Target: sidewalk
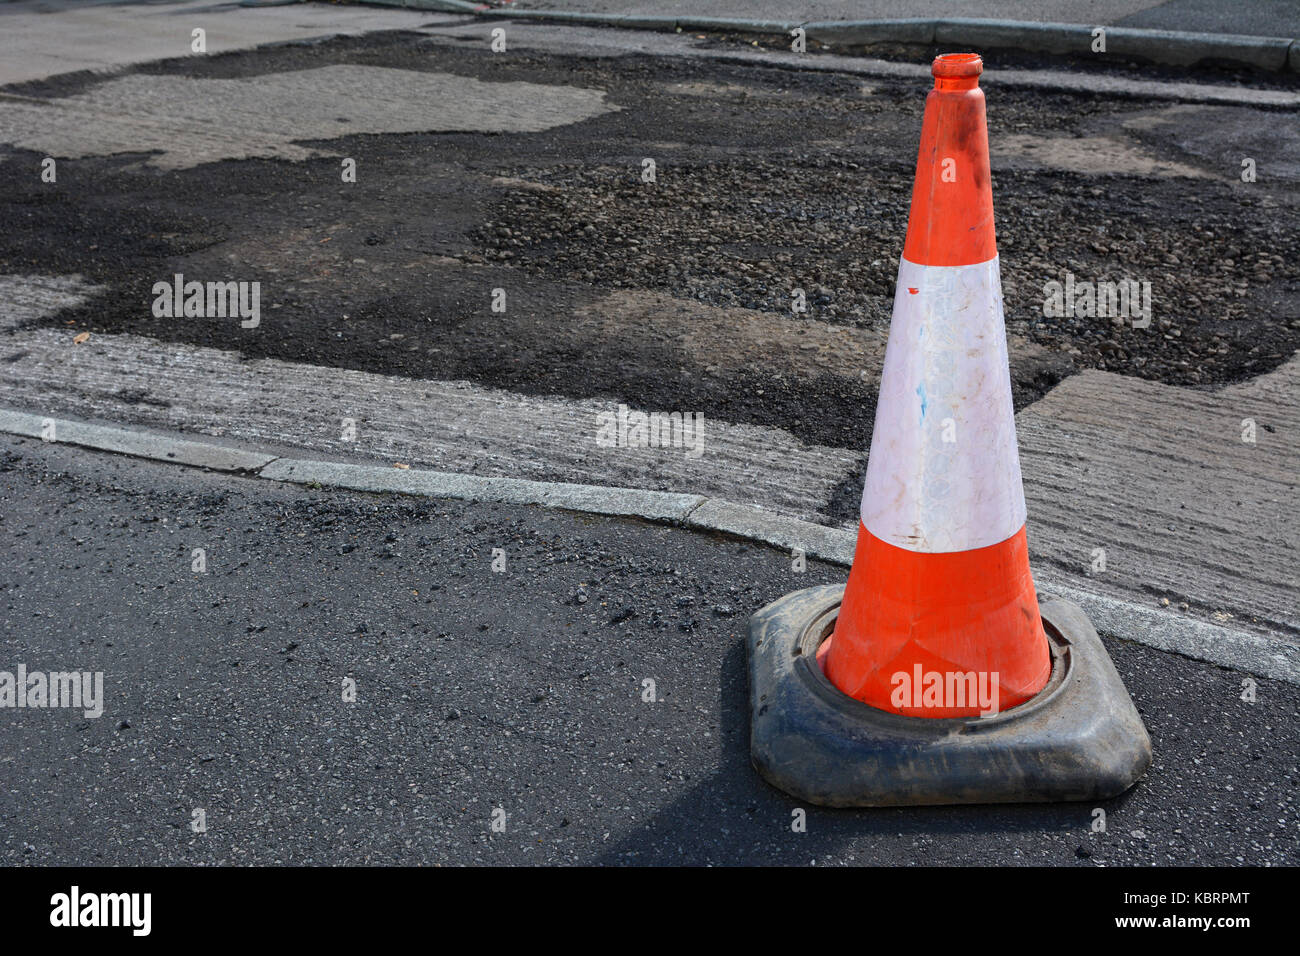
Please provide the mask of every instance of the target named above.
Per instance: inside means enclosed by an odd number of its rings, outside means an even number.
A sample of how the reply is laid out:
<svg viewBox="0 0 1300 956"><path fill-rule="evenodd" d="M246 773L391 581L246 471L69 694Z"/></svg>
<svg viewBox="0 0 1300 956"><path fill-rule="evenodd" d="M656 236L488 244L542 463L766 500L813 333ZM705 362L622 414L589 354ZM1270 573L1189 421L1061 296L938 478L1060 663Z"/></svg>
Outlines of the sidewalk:
<svg viewBox="0 0 1300 956"><path fill-rule="evenodd" d="M495 7L647 16L666 15L808 21L967 17L994 20L1013 20L1040 23L1065 23L1256 36L1300 36L1300 6L1287 0L1252 0L1246 3L1226 4L1212 0L1101 0L1083 5L1076 0L990 0L961 10L945 0L706 0L515 0L511 2L490 1Z"/></svg>
<svg viewBox="0 0 1300 956"><path fill-rule="evenodd" d="M1241 72L1242 68L1276 74L1300 72L1300 48L1295 11L1246 19L1211 8L1180 9L1172 13L1163 6L1159 16L1117 16L1132 10L1124 4L1086 11L1094 18L1081 23L1076 9L1055 4L1005 4L980 7L975 18L923 3L899 5L867 4L855 8L837 4L731 3L701 9L690 3L629 3L595 11L582 4L565 4L558 8L539 8L506 0L493 0L493 5L468 3L463 0L358 0L382 5L416 3L424 7L495 19L687 32L704 40L709 33L766 38L766 43L802 28L810 50L853 51L864 47L888 58L900 49L970 49L987 55L996 53L1032 66L1048 58L1078 68L1166 68Z"/></svg>

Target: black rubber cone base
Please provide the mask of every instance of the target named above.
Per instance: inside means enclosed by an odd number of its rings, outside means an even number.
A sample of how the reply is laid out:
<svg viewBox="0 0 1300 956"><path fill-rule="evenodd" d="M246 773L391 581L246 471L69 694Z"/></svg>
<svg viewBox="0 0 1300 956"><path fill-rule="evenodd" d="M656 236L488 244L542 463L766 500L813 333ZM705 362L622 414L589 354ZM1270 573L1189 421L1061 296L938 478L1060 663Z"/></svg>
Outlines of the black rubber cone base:
<svg viewBox="0 0 1300 956"><path fill-rule="evenodd" d="M751 616L748 641L751 715L751 760L770 784L810 804L844 807L1098 800L1119 794L1141 777L1153 758L1149 736L1120 678L1093 627L1079 606L1055 598L1039 607L1051 647L1053 670L1047 686L1027 703L988 718L937 719L902 716L868 706L841 693L825 677L815 659L816 648L832 633L844 589L840 584L794 591Z"/></svg>

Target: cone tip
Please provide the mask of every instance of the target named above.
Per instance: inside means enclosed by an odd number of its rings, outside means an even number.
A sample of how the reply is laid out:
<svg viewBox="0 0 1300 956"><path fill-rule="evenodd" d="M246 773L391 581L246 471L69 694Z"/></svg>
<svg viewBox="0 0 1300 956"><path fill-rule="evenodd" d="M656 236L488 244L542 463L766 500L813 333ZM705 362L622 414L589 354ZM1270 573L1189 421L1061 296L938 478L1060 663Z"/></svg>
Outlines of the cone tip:
<svg viewBox="0 0 1300 956"><path fill-rule="evenodd" d="M932 62L932 75L937 78L976 78L982 73L982 58L976 53L952 53L937 56Z"/></svg>
<svg viewBox="0 0 1300 956"><path fill-rule="evenodd" d="M933 60L932 73L935 78L935 91L961 93L976 89L982 72L982 58L976 53L953 53L940 55Z"/></svg>

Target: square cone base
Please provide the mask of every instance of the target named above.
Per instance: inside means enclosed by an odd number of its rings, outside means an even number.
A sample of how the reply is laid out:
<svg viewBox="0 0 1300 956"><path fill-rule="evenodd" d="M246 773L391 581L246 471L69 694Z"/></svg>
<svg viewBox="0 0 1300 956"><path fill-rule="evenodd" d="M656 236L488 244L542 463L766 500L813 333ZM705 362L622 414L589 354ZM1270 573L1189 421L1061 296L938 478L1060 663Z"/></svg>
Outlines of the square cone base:
<svg viewBox="0 0 1300 956"><path fill-rule="evenodd" d="M991 717L940 719L902 716L872 707L841 693L826 678L814 658L818 647L832 632L845 586L829 585L790 593L755 613L749 621L748 652L751 717L751 758L758 772L772 785L808 803L836 807L860 807L1099 800L1120 794L1142 776L1153 758L1149 736L1121 679L1090 622L1080 607L1059 599L1046 599L1039 607L1051 647L1053 669L1045 689L1026 703Z"/></svg>

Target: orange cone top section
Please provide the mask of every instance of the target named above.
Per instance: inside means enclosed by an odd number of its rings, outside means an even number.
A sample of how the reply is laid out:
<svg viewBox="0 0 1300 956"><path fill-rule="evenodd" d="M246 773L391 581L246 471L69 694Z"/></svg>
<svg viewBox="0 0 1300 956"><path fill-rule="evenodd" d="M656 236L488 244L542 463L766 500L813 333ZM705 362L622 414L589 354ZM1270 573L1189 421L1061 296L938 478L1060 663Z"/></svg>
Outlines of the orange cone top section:
<svg viewBox="0 0 1300 956"><path fill-rule="evenodd" d="M935 58L932 68L936 86L927 96L903 257L916 264L941 266L968 265L987 261L996 255L984 94L977 86L983 63L977 54L949 54Z"/></svg>
<svg viewBox="0 0 1300 956"><path fill-rule="evenodd" d="M1030 571L997 270L984 98L977 85L983 63L975 54L955 54L934 60L935 89L928 94L901 274L910 295L898 294L876 416L867 486L854 561L833 634L816 655L828 679L841 691L876 708L913 716L936 718L986 716L1022 704L1043 689L1050 675L1051 659ZM948 439L935 418L966 423ZM978 405L986 414L973 414L972 396L983 396ZM988 323L976 336L973 315ZM890 480L872 483L873 468ZM941 515L941 527L926 523Z"/></svg>

